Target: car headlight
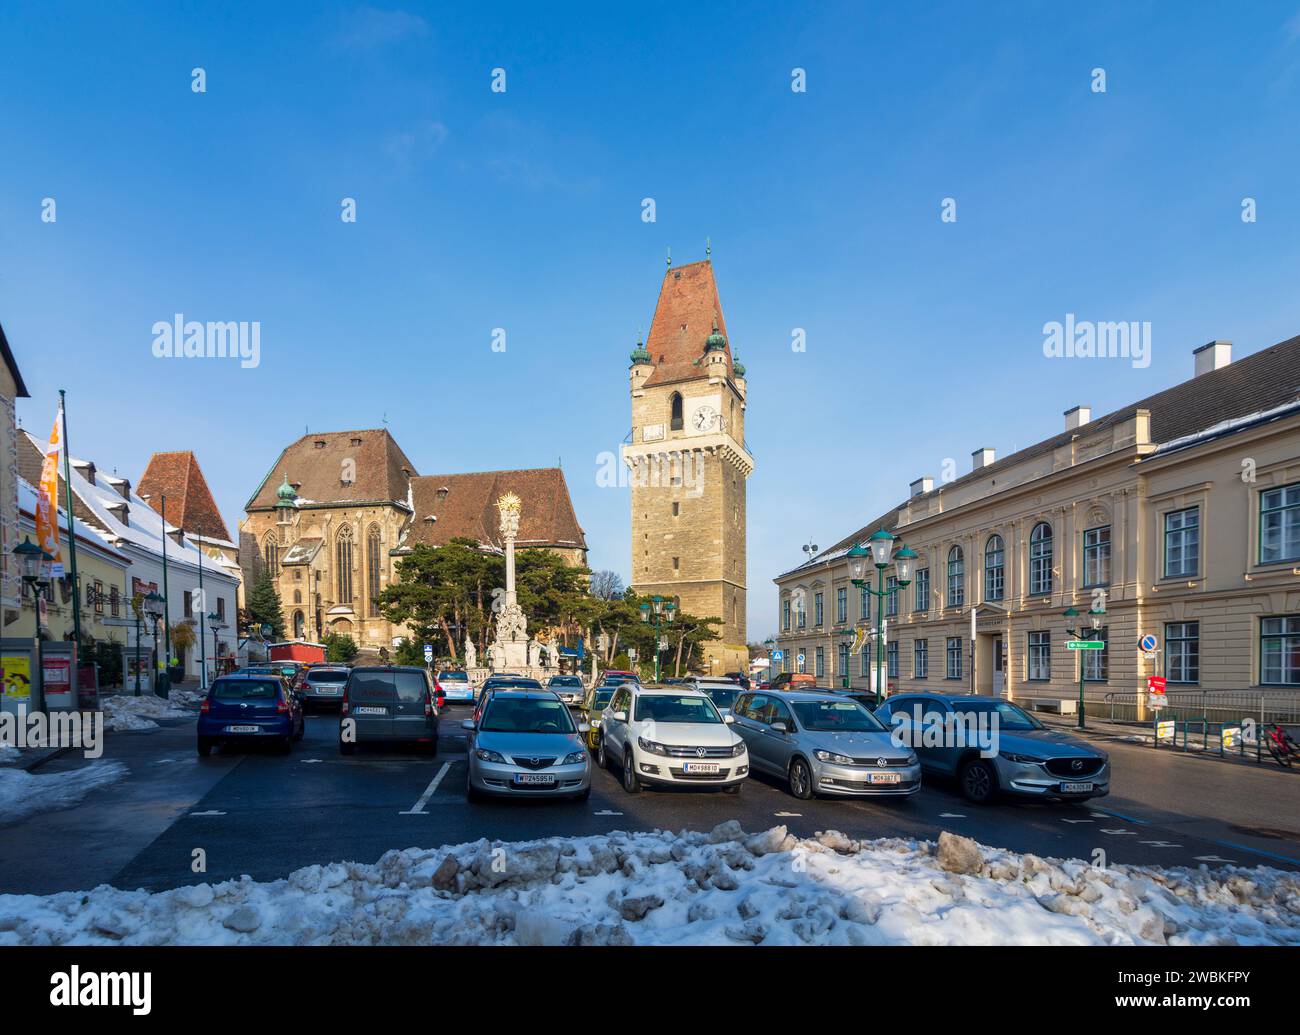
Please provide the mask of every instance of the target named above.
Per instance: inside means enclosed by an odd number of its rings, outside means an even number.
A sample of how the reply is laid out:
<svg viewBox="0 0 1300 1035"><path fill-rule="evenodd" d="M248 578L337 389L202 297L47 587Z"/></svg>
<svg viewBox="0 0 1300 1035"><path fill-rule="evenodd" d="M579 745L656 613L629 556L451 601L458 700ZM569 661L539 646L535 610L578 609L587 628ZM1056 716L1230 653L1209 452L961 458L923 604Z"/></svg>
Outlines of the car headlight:
<svg viewBox="0 0 1300 1035"><path fill-rule="evenodd" d="M601 725L601 721L599 718L595 718L588 721L592 728L599 728Z"/></svg>
<svg viewBox="0 0 1300 1035"><path fill-rule="evenodd" d="M498 752L482 748L478 748L475 752L476 757L482 761L501 764L505 764L505 758Z"/></svg>
<svg viewBox="0 0 1300 1035"><path fill-rule="evenodd" d="M638 737L638 743L641 748L648 753L665 756L668 755L668 750L664 745L648 740L643 737Z"/></svg>
<svg viewBox="0 0 1300 1035"><path fill-rule="evenodd" d="M1007 752L1001 752L999 756L1013 763L1026 764L1041 764L1046 760L1034 756Z"/></svg>
<svg viewBox="0 0 1300 1035"><path fill-rule="evenodd" d="M585 749L570 753L564 757L561 763L563 765L572 765L582 763L589 757L588 753Z"/></svg>
<svg viewBox="0 0 1300 1035"><path fill-rule="evenodd" d="M824 750L816 750L814 753L816 758L821 761L831 763L845 765L853 764L853 759L848 756Z"/></svg>
<svg viewBox="0 0 1300 1035"><path fill-rule="evenodd" d="M732 757L740 757L746 753L746 743L742 740L733 745L732 752Z"/></svg>
<svg viewBox="0 0 1300 1035"><path fill-rule="evenodd" d="M913 752L909 752L907 757L906 764L910 766L917 764L918 760L918 756Z"/></svg>

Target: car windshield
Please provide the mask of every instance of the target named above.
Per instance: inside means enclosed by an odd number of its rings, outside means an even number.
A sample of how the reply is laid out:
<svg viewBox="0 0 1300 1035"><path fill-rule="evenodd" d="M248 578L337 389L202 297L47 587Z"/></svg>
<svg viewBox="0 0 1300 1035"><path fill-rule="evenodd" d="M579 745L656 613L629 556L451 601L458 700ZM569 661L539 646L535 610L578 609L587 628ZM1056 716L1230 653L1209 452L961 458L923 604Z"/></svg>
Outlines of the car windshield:
<svg viewBox="0 0 1300 1035"><path fill-rule="evenodd" d="M886 732L884 725L871 714L854 701L848 700L792 702L793 710L801 726L810 731L823 732Z"/></svg>
<svg viewBox="0 0 1300 1035"><path fill-rule="evenodd" d="M480 724L480 732L489 732L545 734L572 734L575 729L567 708L560 702L554 699L524 698L499 695L493 698Z"/></svg>
<svg viewBox="0 0 1300 1035"><path fill-rule="evenodd" d="M273 700L278 697L279 685L271 680L230 680L218 679L212 684L211 695L214 700L225 701L264 700Z"/></svg>
<svg viewBox="0 0 1300 1035"><path fill-rule="evenodd" d="M709 697L697 695L642 694L638 697L635 715L636 722L650 720L667 723L698 723L717 724L723 721Z"/></svg>
<svg viewBox="0 0 1300 1035"><path fill-rule="evenodd" d="M558 676L551 679L551 686L581 686L581 678L574 676Z"/></svg>
<svg viewBox="0 0 1300 1035"><path fill-rule="evenodd" d="M467 673L462 671L445 671L438 674L439 680L454 681L459 681L463 682L468 681Z"/></svg>
<svg viewBox="0 0 1300 1035"><path fill-rule="evenodd" d="M704 689L716 706L721 709L731 709L738 689L734 687L723 687L709 686Z"/></svg>
<svg viewBox="0 0 1300 1035"><path fill-rule="evenodd" d="M393 672L353 672L348 694L355 698L371 700L395 700L409 703L422 702L428 690L424 674L420 672L397 671Z"/></svg>
<svg viewBox="0 0 1300 1035"><path fill-rule="evenodd" d="M959 703L954 702L954 710L966 715L976 716L996 714L998 727L1003 730L1035 730L1045 728L1038 720L1015 706L1004 701L963 701Z"/></svg>
<svg viewBox="0 0 1300 1035"><path fill-rule="evenodd" d="M344 683L348 678L349 672L345 670L338 670L336 671L313 671L308 674L308 680L314 683Z"/></svg>
<svg viewBox="0 0 1300 1035"><path fill-rule="evenodd" d="M596 709L604 709L608 704L612 697L613 693L613 689L603 689L596 692L593 699L592 707Z"/></svg>

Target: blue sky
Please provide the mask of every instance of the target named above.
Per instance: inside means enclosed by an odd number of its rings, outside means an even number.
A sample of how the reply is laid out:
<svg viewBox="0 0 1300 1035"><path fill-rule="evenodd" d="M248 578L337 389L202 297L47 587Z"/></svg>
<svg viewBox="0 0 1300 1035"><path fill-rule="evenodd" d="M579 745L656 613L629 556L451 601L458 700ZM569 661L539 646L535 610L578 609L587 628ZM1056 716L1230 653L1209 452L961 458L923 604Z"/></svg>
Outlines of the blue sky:
<svg viewBox="0 0 1300 1035"><path fill-rule="evenodd" d="M1081 402L1099 414L1191 376L1191 348L1214 338L1232 338L1239 356L1300 332L1296 280L1300 262L1300 3L1202 4L455 4L5 4L0 28L0 316L33 396L18 413L38 435L47 433L59 387L68 389L72 450L137 479L152 450L195 449L230 527L282 446L310 429L388 426L423 473L563 464L596 567L629 571L628 491L597 487L598 455L617 448L630 427L626 356L651 316L668 248L680 263L701 258L709 235L731 339L749 369L748 439L758 461L749 490L750 639L775 631L774 575L802 560L801 542L828 545L904 497L908 481L988 445L1003 455L1060 430L1062 410ZM151 325L180 312L190 319L261 321L261 365L154 358ZM1152 364L1044 358L1042 325L1070 313L1081 319L1151 321ZM357 199L357 222L339 220L341 198ZM807 93L791 92L792 68L806 69ZM191 92L192 68L206 70L207 93ZM956 199L957 222L940 221L943 198ZM1257 199L1258 221L1241 221L1244 197ZM657 222L641 221L642 198L655 198ZM506 69L506 93L489 90L495 67ZM57 223L40 220L45 197L56 199ZM792 329L806 330L807 352L791 351ZM507 329L505 353L490 349L495 327ZM1106 93L1093 93L1091 71L1105 68Z"/></svg>

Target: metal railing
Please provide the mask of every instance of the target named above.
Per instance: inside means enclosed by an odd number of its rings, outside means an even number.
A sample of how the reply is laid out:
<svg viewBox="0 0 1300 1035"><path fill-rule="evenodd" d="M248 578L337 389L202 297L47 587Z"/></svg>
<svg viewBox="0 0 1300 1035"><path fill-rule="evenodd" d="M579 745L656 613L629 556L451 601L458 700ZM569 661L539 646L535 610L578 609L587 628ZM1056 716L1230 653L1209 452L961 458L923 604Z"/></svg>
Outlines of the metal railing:
<svg viewBox="0 0 1300 1035"><path fill-rule="evenodd" d="M1183 722L1201 720L1215 724L1234 724L1250 718L1261 726L1269 723L1300 724L1300 690L1170 690L1165 694L1166 705L1159 713L1159 719ZM1098 696L1096 700L1085 693L1085 700L1092 715L1099 717L1102 713L1095 705L1103 705L1112 722L1138 722L1138 701L1146 697L1146 692L1128 691L1111 691ZM1146 708L1144 722L1152 721L1153 713Z"/></svg>

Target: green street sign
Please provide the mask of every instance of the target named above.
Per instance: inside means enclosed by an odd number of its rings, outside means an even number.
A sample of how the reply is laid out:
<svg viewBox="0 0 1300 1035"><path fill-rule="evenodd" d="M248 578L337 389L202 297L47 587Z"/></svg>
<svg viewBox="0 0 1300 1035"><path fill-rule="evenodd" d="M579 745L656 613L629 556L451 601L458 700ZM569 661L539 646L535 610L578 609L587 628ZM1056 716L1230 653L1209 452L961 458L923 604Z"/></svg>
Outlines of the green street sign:
<svg viewBox="0 0 1300 1035"><path fill-rule="evenodd" d="M1071 640L1066 643L1067 649L1074 650L1103 650L1105 647L1105 641L1099 641Z"/></svg>

